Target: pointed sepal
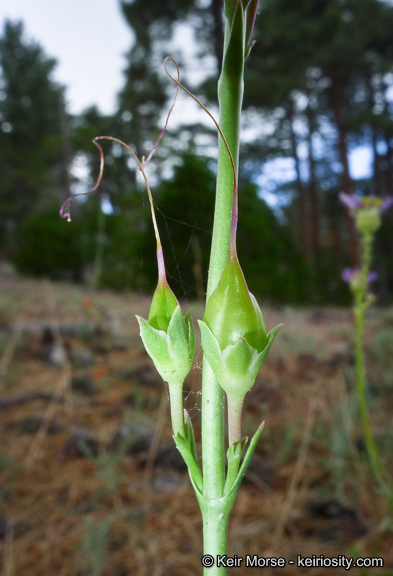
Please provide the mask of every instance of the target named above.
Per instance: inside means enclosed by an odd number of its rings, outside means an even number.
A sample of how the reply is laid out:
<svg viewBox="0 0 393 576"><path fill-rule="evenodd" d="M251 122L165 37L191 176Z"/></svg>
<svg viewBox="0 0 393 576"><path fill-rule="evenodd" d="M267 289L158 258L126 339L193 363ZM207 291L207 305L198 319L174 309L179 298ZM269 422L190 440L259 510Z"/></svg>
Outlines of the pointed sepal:
<svg viewBox="0 0 393 576"><path fill-rule="evenodd" d="M240 442L235 442L228 448L227 453L227 459L228 465L227 476L224 488L224 495L228 493L231 489L235 480L236 480L243 452L248 440L248 437L244 437Z"/></svg>
<svg viewBox="0 0 393 576"><path fill-rule="evenodd" d="M185 438L188 445L191 453L198 466L198 459L197 455L195 441L195 437L192 422L187 410L184 409L183 414L184 412L184 426Z"/></svg>
<svg viewBox="0 0 393 576"><path fill-rule="evenodd" d="M167 333L168 345L168 352L173 359L179 358L183 361L189 361L189 352L188 348L189 336L188 329L179 304L178 304L170 320ZM191 367L192 366L188 366L187 375Z"/></svg>
<svg viewBox="0 0 393 576"><path fill-rule="evenodd" d="M219 383L225 378L225 375L221 349L217 339L204 321L198 320L201 334L201 343L204 354Z"/></svg>
<svg viewBox="0 0 393 576"><path fill-rule="evenodd" d="M252 438L241 465L238 473L235 480L231 486L227 485L227 491L226 495L229 497L231 496L235 496L238 489L241 483L255 449L264 427L264 422L262 422Z"/></svg>
<svg viewBox="0 0 393 576"><path fill-rule="evenodd" d="M257 350L249 345L246 339L242 339L236 344L229 346L222 352L222 356L226 377L222 386L230 397L235 398L243 398L246 393L251 389L254 384L258 371L262 364L259 361L259 356Z"/></svg>
<svg viewBox="0 0 393 576"><path fill-rule="evenodd" d="M168 348L167 336L165 332L152 327L149 322L136 314L136 318L139 324L141 338L147 353L152 359L157 370L163 379L168 382L167 377L172 371L172 366L170 360Z"/></svg>
<svg viewBox="0 0 393 576"><path fill-rule="evenodd" d="M200 327L202 347L205 355L220 385L230 398L242 398L253 386L257 375L265 360L276 335L281 325L277 326L269 332L264 348L260 353L248 343L247 338L242 338L235 344L229 345L222 352L218 340L204 321L198 321Z"/></svg>
<svg viewBox="0 0 393 576"><path fill-rule="evenodd" d="M187 466L189 472L190 478L195 490L201 495L203 491L203 484L202 475L198 465L190 449L190 447L186 439L179 433L174 436L174 440L178 449L182 456Z"/></svg>
<svg viewBox="0 0 393 576"><path fill-rule="evenodd" d="M154 327L147 321L139 316L136 316L140 327L140 334L146 350L149 355L152 359L157 370L161 376L169 385L174 384L182 384L191 369L192 364L195 352L195 338L189 314L186 320L183 315L178 303L172 314L166 331Z"/></svg>
<svg viewBox="0 0 393 576"><path fill-rule="evenodd" d="M186 323L188 331L188 343L189 351L191 362L192 362L195 354L196 344L194 327L192 322L191 311L190 311L185 315L184 319Z"/></svg>

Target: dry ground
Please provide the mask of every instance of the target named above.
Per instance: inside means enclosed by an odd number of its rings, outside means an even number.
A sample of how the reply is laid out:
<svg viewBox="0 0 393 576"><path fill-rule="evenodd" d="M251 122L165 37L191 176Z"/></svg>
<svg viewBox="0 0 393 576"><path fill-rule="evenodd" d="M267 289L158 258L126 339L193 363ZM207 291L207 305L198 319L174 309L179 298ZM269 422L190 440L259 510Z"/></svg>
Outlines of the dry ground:
<svg viewBox="0 0 393 576"><path fill-rule="evenodd" d="M166 391L141 346L134 314L147 315L149 299L138 295L94 292L85 288L8 277L0 280L0 572L6 576L131 576L190 576L201 574L201 519L187 475L172 444ZM393 574L393 538L386 504L370 474L356 414L352 359L351 311L335 309L290 310L282 308L263 311L268 329L280 322L285 323L253 390L248 394L244 417L244 432L251 435L261 420L267 421L252 466L237 497L229 528L229 553L238 555L279 556L296 561L297 555L383 557L384 569L351 570L351 574ZM369 369L371 416L376 439L393 476L391 415L393 408L393 310L373 309L367 321L367 353ZM186 402L199 439L199 359L186 384ZM288 566L263 573L326 575L345 574L345 569L323 568L308 569ZM228 569L228 574L260 574L261 568ZM190 304L197 318L202 306Z"/></svg>

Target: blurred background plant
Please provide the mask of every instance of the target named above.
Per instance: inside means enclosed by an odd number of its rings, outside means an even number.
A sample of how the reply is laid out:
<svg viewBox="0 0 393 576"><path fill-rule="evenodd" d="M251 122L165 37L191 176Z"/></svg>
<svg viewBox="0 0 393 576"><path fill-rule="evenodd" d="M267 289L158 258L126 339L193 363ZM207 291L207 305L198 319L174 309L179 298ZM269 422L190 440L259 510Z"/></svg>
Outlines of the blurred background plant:
<svg viewBox="0 0 393 576"><path fill-rule="evenodd" d="M106 516L97 523L92 516L85 519L85 532L80 546L81 550L81 573L91 576L99 576L104 572L111 521L111 516Z"/></svg>
<svg viewBox="0 0 393 576"><path fill-rule="evenodd" d="M393 501L392 481L380 454L380 449L375 440L371 424L370 411L368 404L368 386L364 350L365 314L367 309L375 300L375 296L369 291L369 287L378 277L377 273L370 270L373 259L373 247L375 235L382 223L382 213L393 206L393 196L382 200L373 196L367 196L362 199L356 196L340 193L340 199L348 208L360 237L360 268L346 268L342 275L343 280L348 283L353 298L354 308L354 329L355 377L359 414L362 427L363 437L372 471L381 491L389 502L390 512Z"/></svg>

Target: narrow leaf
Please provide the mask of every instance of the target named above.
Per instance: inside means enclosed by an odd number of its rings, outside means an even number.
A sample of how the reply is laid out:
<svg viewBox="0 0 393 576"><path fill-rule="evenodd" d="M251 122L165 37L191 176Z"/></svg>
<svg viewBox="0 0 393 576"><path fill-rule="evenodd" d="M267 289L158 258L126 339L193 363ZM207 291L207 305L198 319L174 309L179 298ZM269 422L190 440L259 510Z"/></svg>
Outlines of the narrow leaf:
<svg viewBox="0 0 393 576"><path fill-rule="evenodd" d="M199 468L198 462L198 458L196 450L195 439L194 432L191 419L187 411L188 410L184 410L184 427L186 436L186 440L192 455Z"/></svg>
<svg viewBox="0 0 393 576"><path fill-rule="evenodd" d="M240 485L247 468L257 444L258 441L262 433L264 425L264 422L262 422L252 438L242 463L240 470L232 487L229 491L227 495L228 497L232 496L234 497Z"/></svg>
<svg viewBox="0 0 393 576"><path fill-rule="evenodd" d="M178 433L174 437L175 443L185 462L189 471L190 478L195 489L201 496L203 489L203 482L201 472L189 448L188 444L186 440L183 436Z"/></svg>

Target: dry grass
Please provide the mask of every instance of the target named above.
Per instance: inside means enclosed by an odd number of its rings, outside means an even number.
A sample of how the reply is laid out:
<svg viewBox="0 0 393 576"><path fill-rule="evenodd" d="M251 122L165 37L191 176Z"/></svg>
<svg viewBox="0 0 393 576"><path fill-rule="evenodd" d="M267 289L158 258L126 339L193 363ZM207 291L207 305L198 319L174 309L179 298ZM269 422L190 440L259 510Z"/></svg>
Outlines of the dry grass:
<svg viewBox="0 0 393 576"><path fill-rule="evenodd" d="M0 281L0 328L2 332L0 356L0 572L6 576L78 576L98 574L116 576L193 576L201 573L201 517L186 474L170 458L160 456L160 447L170 445L171 437L165 388L148 368L149 362L140 344L134 314L146 315L150 299L135 295L97 292L65 285L54 285L11 279ZM364 459L359 430L353 416L354 398L351 377L350 310L267 310L264 317L269 328L280 322L285 323L254 389L247 397L244 430L250 435L262 419L267 421L250 474L239 492L230 522L230 554L286 557L287 561L301 555L383 556L386 570L366 571L358 574L393 574L393 535L380 527L386 516L386 503L379 496ZM114 434L125 421L149 429L151 441L144 449L131 453L111 448ZM378 439L391 424L392 391L386 387L374 397L373 421ZM199 367L188 378L186 400L199 438ZM84 428L94 439L94 458L79 454L66 443L77 429ZM70 379L80 373L89 376L97 392L90 396L71 390ZM368 336L372 340L391 312L374 312ZM60 352L61 366L50 364L46 358L55 345ZM307 570L311 576L345 573L320 568ZM282 575L303 573L294 566L279 569ZM261 568L247 568L248 576L259 573ZM241 574L244 568L232 568L230 573ZM20 403L12 402L22 394L26 399ZM102 563L94 568L94 558ZM144 366L145 378L138 370ZM21 428L24 421L30 428Z"/></svg>

